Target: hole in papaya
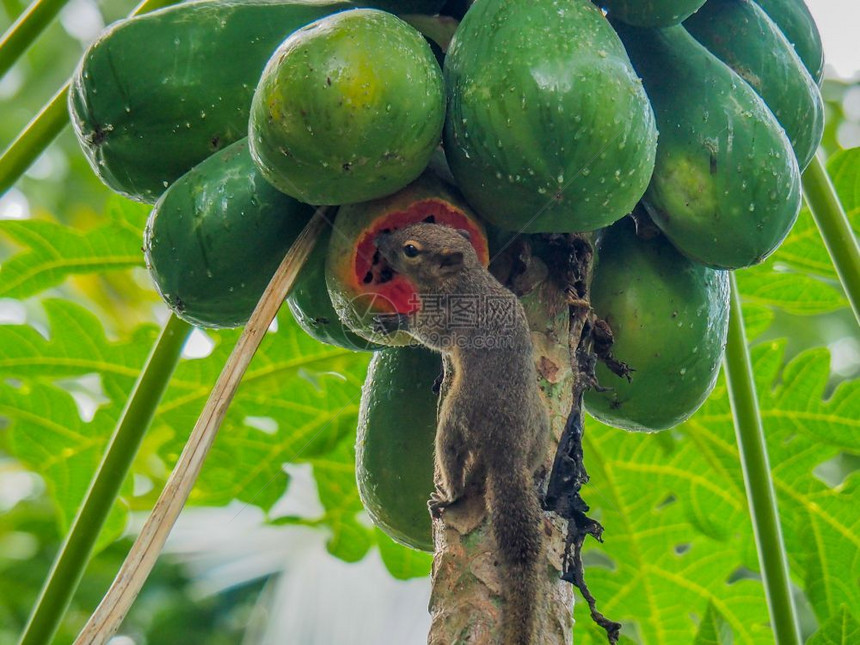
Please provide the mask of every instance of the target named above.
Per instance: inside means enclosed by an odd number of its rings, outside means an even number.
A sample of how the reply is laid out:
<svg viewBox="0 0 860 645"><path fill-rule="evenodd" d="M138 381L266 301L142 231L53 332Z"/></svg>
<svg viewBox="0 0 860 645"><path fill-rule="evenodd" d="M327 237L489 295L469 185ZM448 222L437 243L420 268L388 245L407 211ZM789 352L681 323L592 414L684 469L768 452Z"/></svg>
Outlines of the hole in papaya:
<svg viewBox="0 0 860 645"><path fill-rule="evenodd" d="M477 225L467 217L465 213L442 199L432 198L416 201L404 210L389 212L377 218L359 237L356 243L353 265L356 284L362 285L365 292L381 294L393 304L398 312L411 314L417 307L414 288L406 279L396 274L383 258L375 247L375 240L381 233L390 233L398 229L420 222L440 224L468 231L474 243L479 257L486 264L489 254L484 237Z"/></svg>

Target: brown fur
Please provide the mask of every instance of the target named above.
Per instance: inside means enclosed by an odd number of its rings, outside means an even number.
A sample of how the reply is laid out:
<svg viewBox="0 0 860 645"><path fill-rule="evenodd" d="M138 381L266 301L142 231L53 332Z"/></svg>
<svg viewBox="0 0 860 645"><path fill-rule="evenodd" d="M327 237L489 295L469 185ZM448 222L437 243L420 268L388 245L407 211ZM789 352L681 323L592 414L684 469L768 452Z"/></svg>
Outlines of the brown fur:
<svg viewBox="0 0 860 645"><path fill-rule="evenodd" d="M532 476L543 460L549 421L539 393L531 339L524 310L518 300L481 265L465 234L440 225L420 223L379 237L376 244L391 268L410 279L418 292L422 309L408 319L408 332L420 342L448 356L453 367L453 376L446 374L448 390L440 408L436 441L436 473L438 490L430 507L438 510L456 501L473 488L484 487L500 563L503 600L502 645L528 645L534 641L536 603L539 588L538 570L542 552L541 509ZM455 321L449 313L474 303L479 307L491 302L502 308L502 316L484 315Z"/></svg>

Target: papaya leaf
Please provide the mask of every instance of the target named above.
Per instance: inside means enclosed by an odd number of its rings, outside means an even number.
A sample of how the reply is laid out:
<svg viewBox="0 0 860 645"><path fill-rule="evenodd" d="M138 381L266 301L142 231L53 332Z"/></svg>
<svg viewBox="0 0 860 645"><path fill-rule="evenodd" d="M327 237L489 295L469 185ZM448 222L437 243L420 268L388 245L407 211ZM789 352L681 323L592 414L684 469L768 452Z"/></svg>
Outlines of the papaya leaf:
<svg viewBox="0 0 860 645"><path fill-rule="evenodd" d="M726 629L726 621L715 608L711 602L708 607L704 617L700 625L694 641L694 645L723 645L726 641L724 637Z"/></svg>
<svg viewBox="0 0 860 645"><path fill-rule="evenodd" d="M807 645L849 645L860 642L860 623L851 614L846 607L842 606L840 611L827 620L811 638L807 641Z"/></svg>
<svg viewBox="0 0 860 645"><path fill-rule="evenodd" d="M142 266L144 261L141 250L142 232L150 207L128 201L119 197L112 197L106 208L107 222L93 229L84 231L46 220L0 220L0 233L26 249L6 261L0 268L0 298L26 298L62 283L66 277L77 274L96 273Z"/></svg>
<svg viewBox="0 0 860 645"><path fill-rule="evenodd" d="M744 303L742 307L745 327L746 340L750 341L756 338L764 332L771 324L774 318L774 314L772 309L765 306L749 303Z"/></svg>
<svg viewBox="0 0 860 645"><path fill-rule="evenodd" d="M82 307L65 300L51 299L43 301L48 321L48 339L28 325L0 325L0 372L5 378L0 391L0 415L9 427L2 434L7 451L44 478L52 499L57 506L60 526L65 531L88 485L116 421L157 334L155 325L140 326L129 337L109 342L98 319ZM287 478L282 465L326 456L344 440L353 443L361 387L368 357L325 346L306 336L287 315L276 333L269 333L244 379L190 501L194 504L224 505L236 498L268 510L287 488ZM212 333L217 345L209 357L181 362L156 414L156 419L132 471L161 482L177 457L239 332ZM323 522L337 530L362 534L360 541L351 536L344 544L363 545L349 557L361 557L373 542L368 530L355 519L360 510L350 453L340 485L355 502ZM68 380L96 375L103 401L91 420L84 422L68 390ZM102 545L117 536L124 523L124 514L114 515ZM122 504L132 503L126 487Z"/></svg>
<svg viewBox="0 0 860 645"><path fill-rule="evenodd" d="M283 464L307 462L318 457L327 457L346 439L354 441L360 392L368 360L368 356L321 344L306 335L288 315L281 315L277 333L268 333L244 377L190 499L193 504L223 505L235 499L269 510L286 490L287 477ZM180 452L238 335L235 331L209 332L216 344L212 354L204 359L185 361L179 365L157 412L155 423L173 437L158 449L166 463L172 465ZM354 475L349 475L348 486L355 488Z"/></svg>
<svg viewBox="0 0 860 645"><path fill-rule="evenodd" d="M0 325L0 374L7 378L53 382L58 379L79 377L89 374L99 374L106 397L119 406L123 404L158 333L158 328L153 325L144 325L136 329L128 339L115 342L108 342L100 320L85 308L70 301L58 299L46 299L42 303L46 313L50 337L46 338L30 325Z"/></svg>
<svg viewBox="0 0 860 645"><path fill-rule="evenodd" d="M820 239L817 228L807 208L804 207L792 233L779 250L777 254L781 262L795 270L819 276L835 281L837 276L829 256ZM827 162L827 169L854 232L860 235L860 148L852 148L833 155Z"/></svg>
<svg viewBox="0 0 860 645"><path fill-rule="evenodd" d="M377 527L375 531L376 541L379 548L383 563L394 578L404 580L412 578L429 576L432 563L432 554L410 548L397 543Z"/></svg>
<svg viewBox="0 0 860 645"><path fill-rule="evenodd" d="M808 208L804 206L790 234L775 253L761 265L738 271L735 275L745 304L780 308L791 314L808 315L827 313L848 306L828 253ZM860 147L835 154L829 161L827 167L854 231L860 234Z"/></svg>
<svg viewBox="0 0 860 645"><path fill-rule="evenodd" d="M6 417L9 423L7 442L9 452L34 471L42 475L55 508L61 534L65 534L90 482L91 477L99 463L110 432L117 418L117 409L98 411L90 423L83 421L71 396L59 388L41 383L26 384L15 387L0 382L0 417ZM100 549L117 539L125 526L126 512L124 503L114 504L95 548ZM130 487L126 483L124 493L130 493Z"/></svg>
<svg viewBox="0 0 860 645"><path fill-rule="evenodd" d="M758 566L727 395L721 379L711 397L691 420L673 431L649 435L610 429L589 418L586 428L585 457L591 480L582 493L605 527L604 545L591 546L607 563L587 569L587 580L603 614L631 625L646 644L689 642L715 634L706 626L709 607L721 617L733 643L773 643L764 593L757 574ZM815 474L816 468L846 451L856 451L860 432L860 383L846 382L825 398L829 361L828 351L820 348L800 354L783 368L784 343L765 343L752 349L753 366L792 577L803 587L820 623L839 612L843 602L855 613L860 607L860 517L857 513L856 477L850 476L837 486L829 486ZM601 642L598 632L588 631L593 643ZM582 613L580 626L589 619Z"/></svg>
<svg viewBox="0 0 860 645"><path fill-rule="evenodd" d="M837 283L825 282L817 277L793 271L780 270L777 258L772 258L761 265L736 272L738 286L744 302L758 305L779 308L794 315L813 315L831 312L846 306L847 302Z"/></svg>
<svg viewBox="0 0 860 645"><path fill-rule="evenodd" d="M124 404L157 333L156 326L146 325L136 329L131 338L109 342L98 319L82 307L68 301L51 299L43 301L47 317L50 338L46 338L29 325L0 325L0 371L5 379L0 385L0 415L8 425L5 441L7 451L45 479L49 494L56 507L58 522L63 532L67 529L88 486ZM84 420L71 394L69 380L96 375L103 402L88 422ZM125 508L114 508L98 546L102 547L118 536L125 522ZM98 405L94 396L90 405Z"/></svg>
<svg viewBox="0 0 860 645"><path fill-rule="evenodd" d="M325 526L332 533L327 545L329 553L347 562L354 562L364 557L375 542L379 550L383 563L394 578L402 580L429 575L432 558L429 554L406 547L395 542L378 528L371 527L369 518L362 518L362 506L355 483L355 471L354 432L350 434L338 447L327 455L311 459L319 496L324 509L323 515L317 518L307 518L294 516L277 518L271 522L280 525L287 524Z"/></svg>

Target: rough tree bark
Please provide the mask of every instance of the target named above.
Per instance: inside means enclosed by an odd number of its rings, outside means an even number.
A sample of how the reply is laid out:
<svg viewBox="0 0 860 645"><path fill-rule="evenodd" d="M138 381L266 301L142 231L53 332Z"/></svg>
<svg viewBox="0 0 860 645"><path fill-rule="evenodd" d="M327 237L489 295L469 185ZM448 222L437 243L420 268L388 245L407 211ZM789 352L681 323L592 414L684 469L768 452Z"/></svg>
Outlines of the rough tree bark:
<svg viewBox="0 0 860 645"><path fill-rule="evenodd" d="M578 348L583 325L578 322L583 303L578 296L587 295L587 281L591 266L590 244L582 238L566 238L548 240L544 238L520 239L495 260L491 268L496 276L520 295L532 330L536 364L553 431L549 440L545 468L537 475L539 490L544 491L560 437L568 420L579 384L585 381L577 364ZM428 640L429 645L496 645L499 641L502 583L494 556L495 549L482 496L477 496L445 510L441 518L434 520L435 548L430 606L432 622ZM537 609L539 645L570 645L572 641L573 586L561 580L563 554L565 549L567 522L553 513L544 513L545 564L542 599ZM585 281L577 287L571 284L572 276L580 276ZM589 251L578 255L572 249L577 243Z"/></svg>

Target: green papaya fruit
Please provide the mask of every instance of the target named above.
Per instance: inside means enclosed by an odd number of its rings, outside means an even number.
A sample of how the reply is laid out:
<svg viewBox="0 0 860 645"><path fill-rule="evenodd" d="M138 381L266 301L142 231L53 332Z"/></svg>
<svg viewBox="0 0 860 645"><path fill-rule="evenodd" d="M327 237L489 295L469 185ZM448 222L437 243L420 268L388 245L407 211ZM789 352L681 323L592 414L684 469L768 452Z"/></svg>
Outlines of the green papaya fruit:
<svg viewBox="0 0 860 645"><path fill-rule="evenodd" d="M193 324L205 327L234 327L245 323L284 256L313 213L313 208L277 191L266 182L255 168L245 139L229 146L199 164L172 184L154 206L145 229L144 250L147 266L161 296L177 315Z"/></svg>
<svg viewBox="0 0 860 645"><path fill-rule="evenodd" d="M365 508L375 524L396 541L416 549L433 551L431 522L427 504L434 487L433 478L437 396L432 390L434 382L441 372L442 364L440 356L420 347L389 348L376 353L371 360L361 397L356 445L356 474L359 493Z"/></svg>
<svg viewBox="0 0 860 645"><path fill-rule="evenodd" d="M600 363L596 368L597 383L607 391L589 390L584 397L587 411L605 423L628 430L655 431L674 426L691 416L713 389L719 370L726 340L729 308L729 281L727 272L706 267L684 257L661 235L648 240L637 238L631 218L626 218L605 231L599 238L591 292L592 305L596 314L609 324L614 336L611 355L633 369L629 381Z"/></svg>
<svg viewBox="0 0 860 645"><path fill-rule="evenodd" d="M766 13L753 0L709 0L698 12L685 21L684 26L698 41L730 67L752 86L769 107L785 130L794 150L801 171L808 165L820 144L824 126L824 108L820 90L791 45Z"/></svg>
<svg viewBox="0 0 860 645"><path fill-rule="evenodd" d="M72 79L69 96L71 119L78 139L95 173L113 190L133 199L151 203L175 180L218 149L247 136L249 111L254 88L269 57L286 35L323 16L352 6L344 3L297 0L202 0L172 6L155 12L120 21L107 29L86 51Z"/></svg>
<svg viewBox="0 0 860 645"><path fill-rule="evenodd" d="M665 27L679 24L703 5L706 0L601 0L598 4L606 8L611 18L616 19L628 24L640 27Z"/></svg>
<svg viewBox="0 0 860 645"><path fill-rule="evenodd" d="M286 301L297 323L308 334L321 342L356 351L374 351L383 347L360 337L349 330L339 319L335 311L328 293L325 276L325 269L329 243L332 235L332 227L327 227L317 242L306 263L297 277L294 285Z"/></svg>
<svg viewBox="0 0 860 645"><path fill-rule="evenodd" d="M444 136L445 153L452 171L468 202L488 221L502 228L529 233L587 231L606 226L629 212L644 192L652 172L656 145L656 132L652 110L620 41L599 9L586 0L535 0L528 2L483 0L472 5L457 30L446 57L445 72L449 103Z"/></svg>
<svg viewBox="0 0 860 645"><path fill-rule="evenodd" d="M757 4L763 9L780 29L790 43L794 46L797 53L813 78L820 84L823 75L824 63L823 47L817 26L804 0L756 0Z"/></svg>
<svg viewBox="0 0 860 645"><path fill-rule="evenodd" d="M254 95L249 124L252 155L266 179L283 192L312 204L340 204L361 202L394 193L417 177L425 168L440 139L445 110L442 73L428 44L414 28L390 13L371 9L357 9L323 18L298 31L284 41L265 68Z"/></svg>
<svg viewBox="0 0 860 645"><path fill-rule="evenodd" d="M681 25L662 29L640 29L617 23L616 27L642 80L655 112L660 135L655 170L643 202L654 221L678 249L691 258L713 267L735 269L756 264L773 252L788 233L800 209L800 176L797 161L782 127L754 90L738 75L695 40Z"/></svg>

